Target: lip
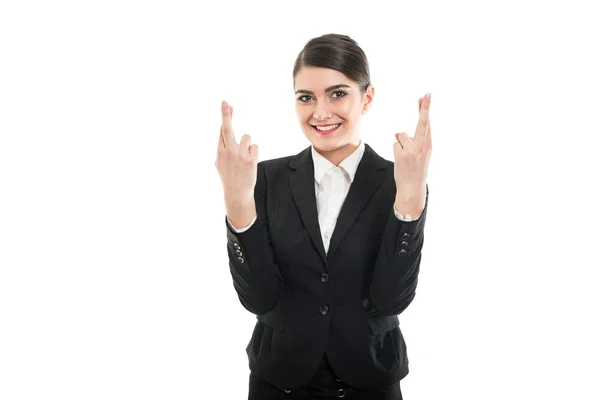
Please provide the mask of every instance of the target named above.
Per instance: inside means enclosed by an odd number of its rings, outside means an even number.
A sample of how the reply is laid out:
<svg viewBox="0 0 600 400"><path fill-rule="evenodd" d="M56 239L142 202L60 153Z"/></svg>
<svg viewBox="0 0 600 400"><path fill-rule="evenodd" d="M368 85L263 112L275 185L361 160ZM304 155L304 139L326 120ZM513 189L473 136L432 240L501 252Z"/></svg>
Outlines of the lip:
<svg viewBox="0 0 600 400"><path fill-rule="evenodd" d="M318 133L318 134L322 136L326 136L331 134L335 132L341 127L342 123L338 123L336 128L333 129L328 131L322 131L316 128L316 126L323 126L336 125L336 124L316 125L311 125L314 131Z"/></svg>

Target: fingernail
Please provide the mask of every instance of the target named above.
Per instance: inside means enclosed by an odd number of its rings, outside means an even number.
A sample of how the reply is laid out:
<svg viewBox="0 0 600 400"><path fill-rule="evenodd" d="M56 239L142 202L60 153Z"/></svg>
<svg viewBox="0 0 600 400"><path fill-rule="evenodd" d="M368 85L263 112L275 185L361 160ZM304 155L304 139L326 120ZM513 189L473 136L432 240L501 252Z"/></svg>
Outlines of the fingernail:
<svg viewBox="0 0 600 400"><path fill-rule="evenodd" d="M223 99L221 106L223 107L221 108L226 108L227 106L227 102L224 100Z"/></svg>
<svg viewBox="0 0 600 400"><path fill-rule="evenodd" d="M426 101L431 101L431 94L429 93L428 92L425 96L425 98L428 100Z"/></svg>

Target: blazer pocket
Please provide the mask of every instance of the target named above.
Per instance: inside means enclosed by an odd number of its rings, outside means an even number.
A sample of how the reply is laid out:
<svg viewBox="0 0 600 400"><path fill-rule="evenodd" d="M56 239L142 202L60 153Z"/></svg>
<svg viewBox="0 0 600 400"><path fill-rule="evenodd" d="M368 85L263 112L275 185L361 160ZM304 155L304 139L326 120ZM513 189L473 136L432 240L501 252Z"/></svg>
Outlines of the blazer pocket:
<svg viewBox="0 0 600 400"><path fill-rule="evenodd" d="M390 316L379 315L366 318L369 326L370 331L375 335L383 333L393 329L399 326L399 320L397 315Z"/></svg>
<svg viewBox="0 0 600 400"><path fill-rule="evenodd" d="M283 311L277 307L265 314L261 315L257 315L257 319L264 324L274 329L283 330L285 317Z"/></svg>

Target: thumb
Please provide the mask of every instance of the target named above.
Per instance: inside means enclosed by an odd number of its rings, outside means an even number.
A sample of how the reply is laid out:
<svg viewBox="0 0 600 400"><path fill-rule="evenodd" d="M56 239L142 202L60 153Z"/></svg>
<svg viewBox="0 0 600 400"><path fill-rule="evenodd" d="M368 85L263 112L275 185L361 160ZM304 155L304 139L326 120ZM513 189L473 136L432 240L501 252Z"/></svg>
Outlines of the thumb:
<svg viewBox="0 0 600 400"><path fill-rule="evenodd" d="M397 159L401 158L402 150L403 150L401 144L397 141L395 141L393 145L393 154L394 152L395 159Z"/></svg>

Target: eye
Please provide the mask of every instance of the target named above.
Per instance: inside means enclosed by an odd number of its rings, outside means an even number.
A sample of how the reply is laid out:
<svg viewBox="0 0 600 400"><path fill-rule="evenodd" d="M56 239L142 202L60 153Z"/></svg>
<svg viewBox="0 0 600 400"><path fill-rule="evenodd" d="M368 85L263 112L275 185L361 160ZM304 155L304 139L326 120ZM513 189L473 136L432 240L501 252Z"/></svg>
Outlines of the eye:
<svg viewBox="0 0 600 400"><path fill-rule="evenodd" d="M311 96L305 95L298 97L298 99L299 101L305 103L309 101L309 100L305 99L307 98L311 99Z"/></svg>
<svg viewBox="0 0 600 400"><path fill-rule="evenodd" d="M346 92L342 90L338 90L333 93L335 96L336 94L338 95L334 98L340 98L344 97L347 93Z"/></svg>

